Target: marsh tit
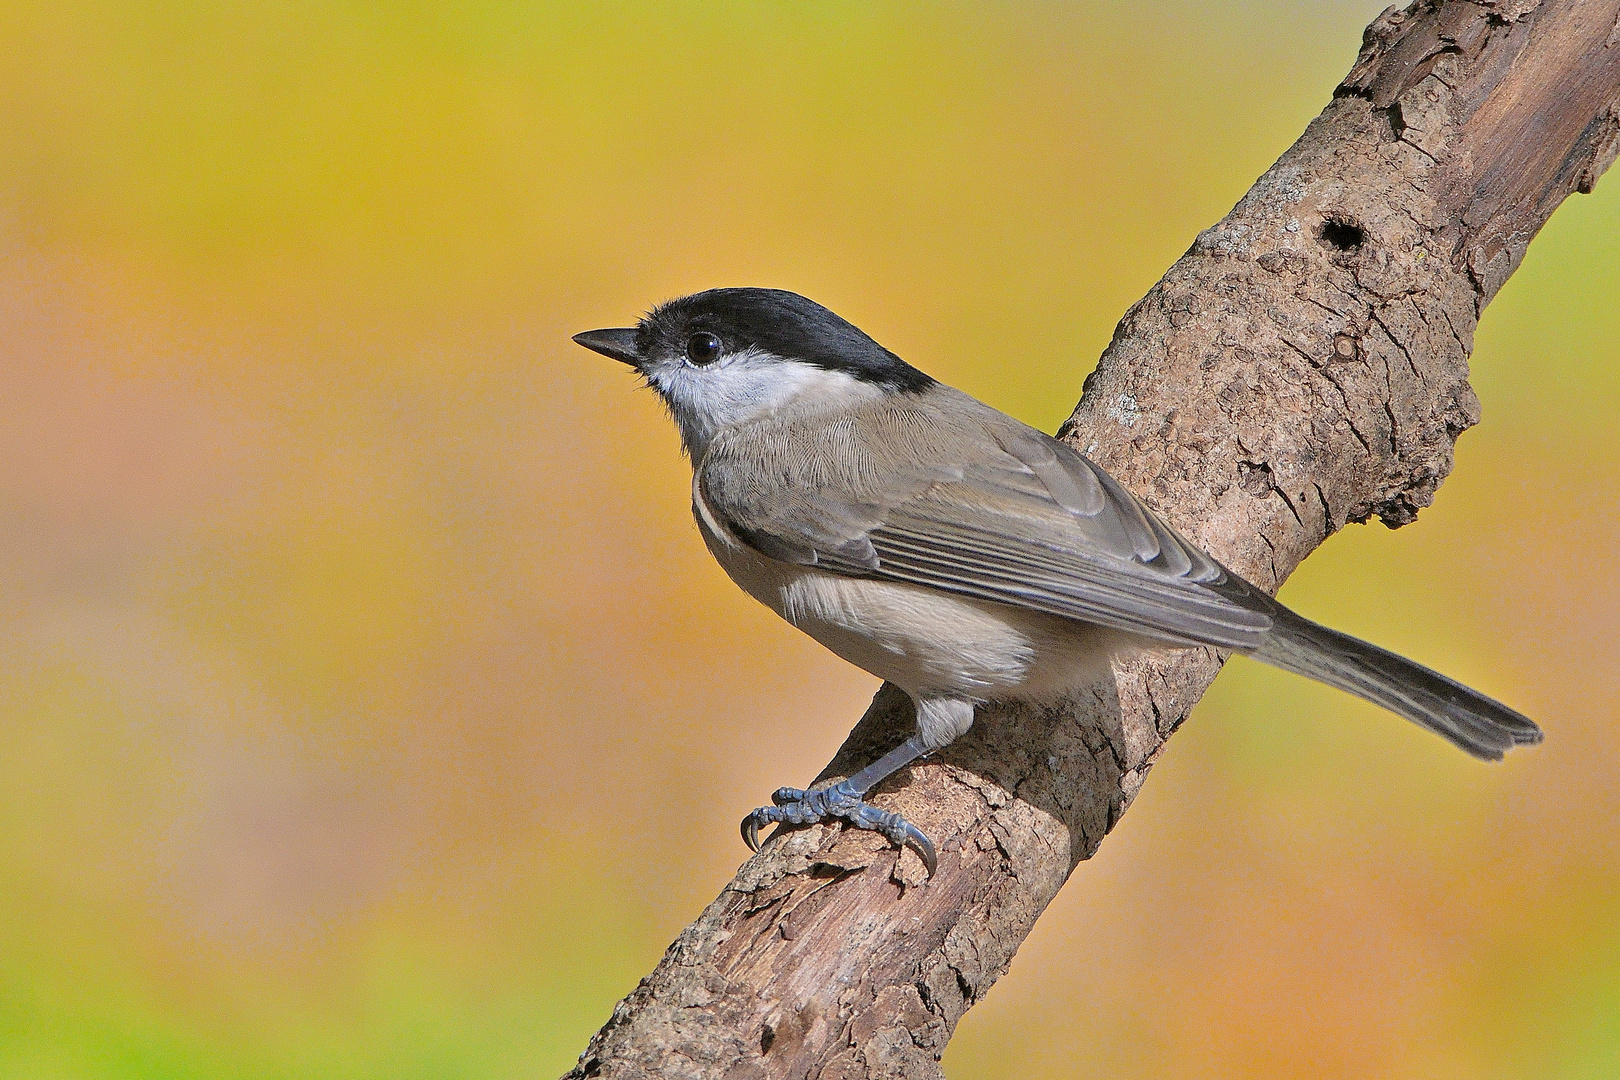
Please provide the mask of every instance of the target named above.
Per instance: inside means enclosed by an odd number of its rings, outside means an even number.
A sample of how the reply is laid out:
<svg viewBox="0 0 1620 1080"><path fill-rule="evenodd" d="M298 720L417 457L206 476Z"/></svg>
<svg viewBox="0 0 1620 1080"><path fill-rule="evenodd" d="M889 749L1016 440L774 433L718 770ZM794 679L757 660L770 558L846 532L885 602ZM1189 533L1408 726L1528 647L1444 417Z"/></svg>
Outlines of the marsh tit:
<svg viewBox="0 0 1620 1080"><path fill-rule="evenodd" d="M782 789L742 821L743 839L756 850L760 825L841 819L915 848L932 874L935 847L915 825L864 800L882 779L967 732L980 705L999 700L1054 702L1105 675L1117 655L1164 646L1207 646L1237 652L1348 691L1405 717L1480 758L1499 759L1511 747L1540 742L1541 730L1525 716L1410 660L1301 618L1232 572L1168 525L1101 468L1071 447L925 375L828 310L790 291L724 287L664 303L634 327L582 332L573 341L633 367L667 404L693 466L692 507L703 541L736 585L846 660L903 689L915 704L916 732L898 747L843 781L818 790Z"/></svg>

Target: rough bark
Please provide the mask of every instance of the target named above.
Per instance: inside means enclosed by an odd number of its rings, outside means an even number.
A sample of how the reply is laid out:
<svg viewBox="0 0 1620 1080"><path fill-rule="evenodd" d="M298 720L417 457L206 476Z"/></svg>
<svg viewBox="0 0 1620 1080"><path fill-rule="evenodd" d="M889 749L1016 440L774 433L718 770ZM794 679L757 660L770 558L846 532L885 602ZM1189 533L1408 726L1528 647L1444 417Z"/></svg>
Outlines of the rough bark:
<svg viewBox="0 0 1620 1080"><path fill-rule="evenodd" d="M1571 191L1588 191L1620 151L1620 0L1422 0L1403 12L1390 8L1367 29L1359 59L1323 113L1220 223L1209 229L1123 319L1062 433L1235 571L1272 590L1334 529L1376 515L1392 526L1410 522L1451 469L1454 439L1480 416L1466 368L1477 320L1551 213ZM969 736L887 784L878 802L908 815L940 844L939 874L925 883L915 859L871 834L817 826L779 836L748 862L592 1040L571 1077L939 1077L938 1059L961 1016L992 986L1075 864L1091 855L1131 801L1161 748L1217 673L1223 658L1211 650L1182 650L1118 665L1114 679L1063 709L985 708ZM902 739L912 720L903 694L885 686L822 777L845 775Z"/></svg>

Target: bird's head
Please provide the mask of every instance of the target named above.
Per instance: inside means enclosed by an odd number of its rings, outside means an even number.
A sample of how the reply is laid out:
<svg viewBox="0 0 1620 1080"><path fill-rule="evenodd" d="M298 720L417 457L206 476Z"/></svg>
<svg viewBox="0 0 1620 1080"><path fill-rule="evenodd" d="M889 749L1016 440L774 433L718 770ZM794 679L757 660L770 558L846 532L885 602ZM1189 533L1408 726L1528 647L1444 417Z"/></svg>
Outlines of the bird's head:
<svg viewBox="0 0 1620 1080"><path fill-rule="evenodd" d="M935 382L826 308L792 292L757 288L723 288L698 293L661 304L634 327L590 331L574 336L574 342L634 367L667 404L693 460L700 459L710 440L724 429L791 410L848 407L885 394L920 392Z"/></svg>

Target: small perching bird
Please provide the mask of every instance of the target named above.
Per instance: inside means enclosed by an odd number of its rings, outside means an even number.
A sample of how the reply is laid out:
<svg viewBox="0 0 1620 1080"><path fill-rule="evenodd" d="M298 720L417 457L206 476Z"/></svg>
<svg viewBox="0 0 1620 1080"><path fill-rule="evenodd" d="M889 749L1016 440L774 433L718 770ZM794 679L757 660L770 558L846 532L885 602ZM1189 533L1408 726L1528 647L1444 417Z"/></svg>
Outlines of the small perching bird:
<svg viewBox="0 0 1620 1080"><path fill-rule="evenodd" d="M935 847L915 825L864 800L882 779L967 732L978 705L994 700L1057 701L1106 674L1115 656L1153 647L1204 645L1242 653L1351 692L1407 718L1480 758L1501 759L1508 748L1540 742L1541 730L1520 713L1410 660L1302 618L1219 564L1073 448L927 376L827 309L788 291L729 287L661 304L635 327L582 332L575 342L634 367L667 404L694 467L693 511L707 547L738 586L837 654L905 691L915 704L917 733L846 780L815 791L783 788L741 823L745 842L757 849L760 825L841 819L915 848L932 874Z"/></svg>

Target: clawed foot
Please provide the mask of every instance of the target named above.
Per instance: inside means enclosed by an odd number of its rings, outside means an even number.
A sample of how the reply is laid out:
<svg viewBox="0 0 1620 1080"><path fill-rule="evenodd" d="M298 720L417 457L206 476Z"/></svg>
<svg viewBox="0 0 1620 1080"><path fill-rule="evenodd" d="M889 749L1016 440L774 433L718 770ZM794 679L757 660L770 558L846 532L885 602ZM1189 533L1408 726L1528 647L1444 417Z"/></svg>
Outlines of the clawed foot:
<svg viewBox="0 0 1620 1080"><path fill-rule="evenodd" d="M756 809L741 821L741 835L750 849L757 851L759 847L758 831L761 826L775 824L795 825L821 823L834 819L841 819L858 828L876 831L900 847L910 845L920 857L929 876L934 874L937 863L936 849L927 836L897 813L882 810L865 801L847 779L825 788L810 790L783 787L772 794L773 805Z"/></svg>

